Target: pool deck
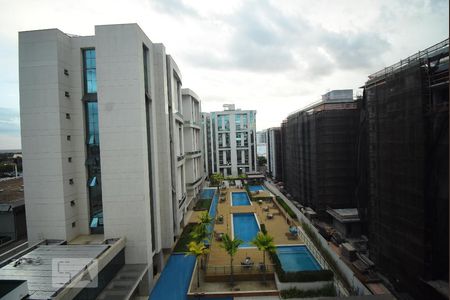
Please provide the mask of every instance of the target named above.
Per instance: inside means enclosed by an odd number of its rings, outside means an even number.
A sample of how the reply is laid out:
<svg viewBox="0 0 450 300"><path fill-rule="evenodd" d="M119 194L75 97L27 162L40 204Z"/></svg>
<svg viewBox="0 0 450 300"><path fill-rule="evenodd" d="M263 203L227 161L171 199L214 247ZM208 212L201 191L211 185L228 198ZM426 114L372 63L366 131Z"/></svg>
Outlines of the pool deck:
<svg viewBox="0 0 450 300"><path fill-rule="evenodd" d="M225 201L219 201L217 207L217 216L223 215L223 224L214 223L214 231L217 233L227 233L232 236L231 218L233 213L255 213L260 224L265 224L268 234L274 237L274 243L277 245L303 244L303 241L298 238L296 240L288 239L287 235L289 227L288 220L290 218L285 216L283 211L275 201L264 202L260 205L257 201L253 201L251 206L231 206L231 192L245 192L245 189L230 188L220 191L225 194ZM208 259L208 266L207 277L209 273L217 273L219 269L222 274L229 274L229 268L223 268L230 265L230 258L226 251L220 247L221 242L216 240L213 235L211 240L210 253ZM263 261L263 253L255 248L240 248L234 258L233 264L238 266L243 262L248 255L256 265ZM198 214L192 214L190 222L197 222ZM266 255L266 264L271 264L270 259ZM274 216L272 219L267 217L268 212ZM268 211L262 209L268 206Z"/></svg>

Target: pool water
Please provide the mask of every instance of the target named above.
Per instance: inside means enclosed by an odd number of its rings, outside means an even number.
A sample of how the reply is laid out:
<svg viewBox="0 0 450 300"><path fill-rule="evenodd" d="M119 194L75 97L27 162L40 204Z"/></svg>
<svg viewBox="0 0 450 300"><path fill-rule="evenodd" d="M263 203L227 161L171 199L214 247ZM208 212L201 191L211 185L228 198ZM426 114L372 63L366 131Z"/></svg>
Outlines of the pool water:
<svg viewBox="0 0 450 300"><path fill-rule="evenodd" d="M187 256L183 254L172 254L169 259L168 262L150 295L148 300L181 300L188 299L187 294L195 262L195 256Z"/></svg>
<svg viewBox="0 0 450 300"><path fill-rule="evenodd" d="M309 271L317 270L321 270L321 267L306 246L277 246L277 254L280 260L282 268L286 272Z"/></svg>
<svg viewBox="0 0 450 300"><path fill-rule="evenodd" d="M209 214L211 218L215 218L216 214L216 210L219 198L219 193L215 193L212 200L209 212ZM208 232L211 234L213 231L214 222L211 222L208 226ZM205 241L205 244L209 244L209 241Z"/></svg>
<svg viewBox="0 0 450 300"><path fill-rule="evenodd" d="M215 188L210 188L208 189L203 189L200 194L200 199L212 199L216 190Z"/></svg>
<svg viewBox="0 0 450 300"><path fill-rule="evenodd" d="M266 189L261 185L255 185L251 186L248 186L249 191L251 192L262 191Z"/></svg>
<svg viewBox="0 0 450 300"><path fill-rule="evenodd" d="M232 199L232 206L246 206L251 205L251 203L249 197L246 192L233 192L231 193Z"/></svg>
<svg viewBox="0 0 450 300"><path fill-rule="evenodd" d="M256 236L260 229L255 216L253 213L233 213L233 227L234 239L241 239L244 243L239 247L249 247L253 246L250 243Z"/></svg>

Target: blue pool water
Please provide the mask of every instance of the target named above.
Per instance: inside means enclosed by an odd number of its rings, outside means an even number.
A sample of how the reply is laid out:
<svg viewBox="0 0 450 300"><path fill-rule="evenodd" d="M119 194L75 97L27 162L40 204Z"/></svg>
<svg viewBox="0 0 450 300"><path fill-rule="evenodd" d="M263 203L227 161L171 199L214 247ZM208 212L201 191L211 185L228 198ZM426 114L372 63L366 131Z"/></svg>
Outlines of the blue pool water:
<svg viewBox="0 0 450 300"><path fill-rule="evenodd" d="M232 197L232 206L246 206L251 205L251 203L249 197L246 192L233 192L231 193Z"/></svg>
<svg viewBox="0 0 450 300"><path fill-rule="evenodd" d="M248 186L250 192L261 191L261 190L265 190L265 188L261 185L256 185L252 186Z"/></svg>
<svg viewBox="0 0 450 300"><path fill-rule="evenodd" d="M280 260L282 267L285 272L310 271L316 270L320 270L322 268L310 252L307 247L302 245L303 246L277 246L277 254Z"/></svg>
<svg viewBox="0 0 450 300"><path fill-rule="evenodd" d="M200 199L212 199L216 190L215 188L211 188L209 189L203 189L200 194Z"/></svg>
<svg viewBox="0 0 450 300"><path fill-rule="evenodd" d="M250 241L252 241L255 237L259 231L259 227L255 215L252 213L234 213L233 216L233 225L234 239L241 239L244 243L239 247L251 247Z"/></svg>
<svg viewBox="0 0 450 300"><path fill-rule="evenodd" d="M215 193L210 207L209 214L211 218L215 218L216 214L216 208L218 203L219 197L219 193ZM213 232L213 227L214 221L208 225L208 232L211 233ZM205 241L205 244L209 244L209 242Z"/></svg>
<svg viewBox="0 0 450 300"><path fill-rule="evenodd" d="M193 270L195 263L195 256L186 256L183 254L172 254L160 277L152 291L149 297L149 300L187 300L187 293Z"/></svg>

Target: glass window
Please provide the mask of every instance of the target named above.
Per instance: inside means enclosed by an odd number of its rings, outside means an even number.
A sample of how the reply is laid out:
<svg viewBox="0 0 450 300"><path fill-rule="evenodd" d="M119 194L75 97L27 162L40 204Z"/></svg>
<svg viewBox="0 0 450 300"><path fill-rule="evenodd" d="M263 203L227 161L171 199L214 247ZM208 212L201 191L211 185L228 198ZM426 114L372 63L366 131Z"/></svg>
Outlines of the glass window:
<svg viewBox="0 0 450 300"><path fill-rule="evenodd" d="M92 93L96 93L97 91L96 72L96 54L95 49L86 49L88 50L84 50L84 58L83 56L84 64L84 75L85 93L89 94Z"/></svg>

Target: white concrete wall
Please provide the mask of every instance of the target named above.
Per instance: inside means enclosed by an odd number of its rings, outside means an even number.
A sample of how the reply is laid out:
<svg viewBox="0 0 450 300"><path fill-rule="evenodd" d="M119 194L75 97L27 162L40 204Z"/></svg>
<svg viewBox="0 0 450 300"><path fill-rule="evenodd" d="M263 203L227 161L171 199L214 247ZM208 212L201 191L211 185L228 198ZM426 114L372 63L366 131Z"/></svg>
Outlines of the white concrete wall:
<svg viewBox="0 0 450 300"><path fill-rule="evenodd" d="M159 171L158 175L159 179L159 193L161 229L162 243L162 248L170 248L172 247L175 234L174 229L174 220L172 194L172 182L171 161L169 123L168 98L166 55L164 44L154 44L153 49L153 65L155 72L155 76L153 89L155 94L154 103L157 131L157 147L158 165Z"/></svg>
<svg viewBox="0 0 450 300"><path fill-rule="evenodd" d="M122 25L96 26L97 81L98 91L100 143L101 158L104 225L106 239L123 236L127 239L126 253L126 263L146 263L151 265L153 256L151 236L151 221L150 206L153 202L155 211L160 211L157 199L158 191L158 177L153 175L150 179L150 174L158 174L158 167L155 161L156 157L152 155L152 162L153 170L149 170L148 153L156 154L156 132L152 131L151 149L147 149L146 107L145 102L143 60L143 42L152 51L152 44L136 24ZM151 127L156 129L156 123L153 109L151 113ZM160 248L160 239L156 238L156 253ZM160 214L156 213L154 217L158 218ZM150 192L150 184L154 188Z"/></svg>
<svg viewBox="0 0 450 300"><path fill-rule="evenodd" d="M81 100L82 93L81 70L81 47L92 46L93 41L92 37L71 38L57 29L23 32L19 33L19 65L21 121L24 174L24 182L28 236L30 241L50 238L70 240L79 234L89 234L89 212L87 200L85 161L84 109ZM70 92L70 97L65 97L65 91ZM68 69L69 75L64 75L64 69ZM68 162L68 157L72 157L72 163ZM70 119L66 119L66 113L70 115ZM69 179L73 179L73 184L69 184ZM70 135L71 141L66 139Z"/></svg>

